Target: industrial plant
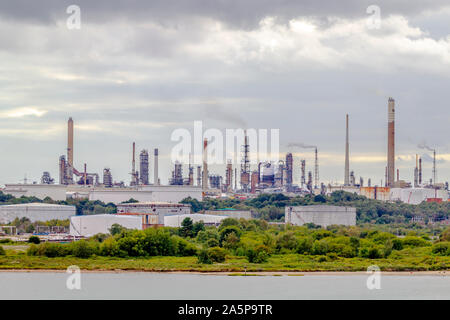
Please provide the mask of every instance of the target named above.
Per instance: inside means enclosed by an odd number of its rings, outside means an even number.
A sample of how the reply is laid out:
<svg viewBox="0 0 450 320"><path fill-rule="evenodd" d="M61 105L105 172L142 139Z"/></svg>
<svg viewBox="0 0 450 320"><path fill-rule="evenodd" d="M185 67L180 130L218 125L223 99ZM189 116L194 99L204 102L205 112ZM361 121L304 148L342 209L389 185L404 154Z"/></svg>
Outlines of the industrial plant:
<svg viewBox="0 0 450 320"><path fill-rule="evenodd" d="M351 169L350 142L349 136L350 124L350 115L345 115L345 156L343 184L327 184L321 181L319 175L319 151L317 146L301 146L311 151L311 157L315 161L311 164L312 170L307 170L306 159L294 159L293 152L288 152L277 163L266 161L251 165L249 138L245 129L241 147L240 164L233 165L232 159L227 159L224 172L210 172L208 165L208 139L203 139L202 165L194 165L191 155L187 165L177 161L173 165L173 169L166 185L160 181L158 169L159 148L154 148L152 160L148 148L142 148L136 164L136 142L130 142L132 157L129 183L114 180L114 168L104 167L101 181L98 173L88 171L88 164L84 162L82 170L74 166L74 120L70 117L67 124L67 153L59 157L59 184L56 184L48 171L44 171L39 184L7 184L2 192L18 196L34 196L42 199L49 197L55 200L64 200L69 197L118 203L132 198L144 202L159 201L175 203L187 197L201 200L207 197L229 197L250 198L262 193L282 193L289 196L312 194L329 194L339 189L374 199L386 201L400 201L415 204L425 201L448 201L448 183L437 182L436 150L432 150L433 156L433 165L432 174L429 180L425 179L422 164L422 158L415 154L416 164L411 170L413 178L411 182L400 180L399 169L396 169L395 114L395 99L389 98L387 102L387 152L384 182L375 185L370 177L366 180L362 177L357 178L356 173ZM149 173L153 165L153 181L151 181ZM297 166L299 174L298 178L294 176L294 170Z"/></svg>

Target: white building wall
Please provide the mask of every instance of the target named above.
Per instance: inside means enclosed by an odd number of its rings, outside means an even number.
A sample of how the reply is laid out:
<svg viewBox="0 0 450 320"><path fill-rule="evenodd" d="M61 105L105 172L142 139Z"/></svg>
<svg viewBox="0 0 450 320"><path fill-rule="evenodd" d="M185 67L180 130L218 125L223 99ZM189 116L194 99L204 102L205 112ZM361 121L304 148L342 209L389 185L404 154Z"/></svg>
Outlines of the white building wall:
<svg viewBox="0 0 450 320"><path fill-rule="evenodd" d="M219 225L223 219L229 218L225 216L212 215L200 214L187 214L189 215L183 214L185 215L177 215L165 216L164 219L164 226L171 227L181 227L181 224L184 219L188 217L192 219L194 223L201 221L202 221L206 224L212 224Z"/></svg>
<svg viewBox="0 0 450 320"><path fill-rule="evenodd" d="M444 202L448 200L448 192L445 190L437 190L429 188L391 188L391 200L395 201L399 200L405 203L416 205L421 203L426 200L430 198L441 198Z"/></svg>
<svg viewBox="0 0 450 320"><path fill-rule="evenodd" d="M117 213L131 213L146 214L144 213L154 214L158 215L158 224L164 224L164 217L170 215L191 214L191 209L189 205L170 205L164 206L164 204L158 204L154 205L150 204L117 204Z"/></svg>
<svg viewBox="0 0 450 320"><path fill-rule="evenodd" d="M217 215L224 216L236 219L241 219L239 218L248 219L246 220L252 219L252 216L251 211L247 210L207 210L206 209L205 214L210 215Z"/></svg>
<svg viewBox="0 0 450 320"><path fill-rule="evenodd" d="M109 189L91 190L89 196L89 200L99 200L106 203L111 202L117 204L128 200L132 198L141 202L162 202L177 203L188 197L194 198L201 201L202 197L202 193L200 188L187 186L142 186L135 190L125 189Z"/></svg>
<svg viewBox="0 0 450 320"><path fill-rule="evenodd" d="M131 229L135 229L142 230L142 221L141 217L135 216L124 216L108 214L101 214L99 215L84 215L72 216L70 220L70 235L75 236L80 236L89 237L99 233L103 233L108 234L110 229L113 224L118 224L126 228Z"/></svg>
<svg viewBox="0 0 450 320"><path fill-rule="evenodd" d="M49 196L53 200L66 200L66 196L67 186L63 185L34 184L6 184L6 185L3 191L6 194L10 194L15 197L28 196L33 196L38 198L42 200Z"/></svg>
<svg viewBox="0 0 450 320"><path fill-rule="evenodd" d="M47 221L55 219L61 220L65 220L76 214L76 210L75 206L71 206L50 204L34 203L28 204L6 205L0 205L0 222L5 224L11 222L16 218L20 218L27 217L31 222L40 221Z"/></svg>
<svg viewBox="0 0 450 320"><path fill-rule="evenodd" d="M307 206L285 207L285 222L288 223L301 226L307 223L313 223L321 226L325 228L330 225L356 225L356 208L348 207L331 206L323 205L316 206Z"/></svg>

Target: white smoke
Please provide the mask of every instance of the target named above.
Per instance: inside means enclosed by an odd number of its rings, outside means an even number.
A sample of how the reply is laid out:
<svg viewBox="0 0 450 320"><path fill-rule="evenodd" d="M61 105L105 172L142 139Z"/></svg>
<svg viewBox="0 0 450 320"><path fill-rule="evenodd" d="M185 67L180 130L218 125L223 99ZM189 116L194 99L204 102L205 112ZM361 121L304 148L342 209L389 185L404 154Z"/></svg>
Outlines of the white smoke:
<svg viewBox="0 0 450 320"><path fill-rule="evenodd" d="M306 149L313 149L317 148L317 147L313 145L309 145L302 143L289 143L288 146L290 148L296 147Z"/></svg>

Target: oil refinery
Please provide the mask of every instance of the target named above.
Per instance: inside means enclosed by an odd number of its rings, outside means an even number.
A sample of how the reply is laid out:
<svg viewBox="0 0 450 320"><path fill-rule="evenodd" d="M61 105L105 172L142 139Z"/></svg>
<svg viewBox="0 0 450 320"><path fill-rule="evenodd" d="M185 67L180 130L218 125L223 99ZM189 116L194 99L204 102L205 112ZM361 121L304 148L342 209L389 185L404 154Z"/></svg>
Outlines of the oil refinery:
<svg viewBox="0 0 450 320"><path fill-rule="evenodd" d="M350 167L351 162L349 133L350 129L350 118L348 113L345 117L345 156L343 184L327 184L320 181L319 174L319 152L317 146L308 146L313 152L314 163L311 170L307 171L306 159L295 160L292 153L288 152L276 163L271 161L259 162L252 167L250 159L250 147L248 134L245 129L241 149L240 164L233 166L232 159L227 159L224 175L220 172L210 172L208 168L208 139L203 139L202 165L195 168L190 155L188 165L175 161L168 184L162 184L159 177L158 166L159 148L154 148L152 164L149 149L143 148L140 152L138 166L136 162L136 142L131 143L132 160L129 183L114 181L113 169L105 166L101 181L98 173L88 171L86 162L81 170L75 168L74 159L76 154L74 148L74 120L70 117L67 124L67 153L59 157L59 184L55 184L48 171L43 172L40 184L6 184L3 192L18 196L35 196L42 199L48 197L58 201L71 197L117 203L131 199L142 201L160 201L177 202L187 197L191 197L200 200L206 197L229 197L250 198L262 193L282 193L289 196L312 194L329 194L337 190L343 190L370 198L386 201L400 201L412 204L417 204L423 201L448 201L448 182L442 183L437 182L436 150L433 150L433 165L432 174L429 180L425 179L422 166L422 159L416 154L416 165L411 171L413 175L412 182L400 180L400 175L395 163L395 100L389 97L387 115L387 152L384 183L371 185L373 180L369 177L365 185L363 176L357 179L355 172ZM297 165L300 173L297 181L294 176L294 169ZM153 164L153 183L150 180L149 171Z"/></svg>

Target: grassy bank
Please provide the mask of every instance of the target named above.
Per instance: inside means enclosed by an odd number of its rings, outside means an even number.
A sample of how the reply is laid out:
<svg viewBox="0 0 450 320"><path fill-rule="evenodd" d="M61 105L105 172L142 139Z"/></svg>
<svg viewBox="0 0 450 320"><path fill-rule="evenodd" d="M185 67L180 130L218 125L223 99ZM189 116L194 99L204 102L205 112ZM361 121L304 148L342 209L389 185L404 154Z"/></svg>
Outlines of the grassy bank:
<svg viewBox="0 0 450 320"><path fill-rule="evenodd" d="M435 256L431 254L431 248L427 247L423 248L405 249L396 252L388 258L378 259L368 259L356 257L350 258L318 256L297 254L276 254L269 257L266 263L249 263L245 257L239 256L227 256L224 263L200 264L196 256L184 257L161 256L124 258L95 256L88 258L79 258L71 256L50 258L43 256L28 256L24 251L13 247L5 246L6 255L0 256L0 269L4 270L13 269L24 269L35 270L39 269L56 270L65 270L68 266L77 265L83 270L128 270L161 272L166 271L230 272L282 271L366 271L368 266L377 265L383 271L429 271L450 270L450 256Z"/></svg>

